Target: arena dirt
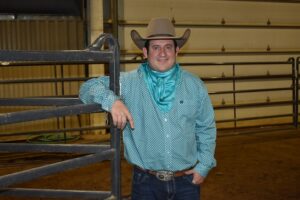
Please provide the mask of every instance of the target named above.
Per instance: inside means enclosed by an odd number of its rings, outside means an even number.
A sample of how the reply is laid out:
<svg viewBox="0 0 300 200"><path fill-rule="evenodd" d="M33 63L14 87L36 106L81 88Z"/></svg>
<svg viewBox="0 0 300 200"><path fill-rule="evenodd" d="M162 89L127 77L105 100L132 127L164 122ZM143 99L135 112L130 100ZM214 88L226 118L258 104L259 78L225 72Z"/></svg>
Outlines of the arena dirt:
<svg viewBox="0 0 300 200"><path fill-rule="evenodd" d="M216 157L219 165L211 171L204 184L201 186L202 200L300 200L300 131L289 128L286 129L282 128L279 130L268 130L233 132L219 136L217 142ZM110 190L110 162L105 162L41 178L37 180L17 185L13 187L46 188L81 190ZM2 153L0 156L0 175L2 175L42 165L48 163L70 158L70 156L62 155L48 155L16 154L10 155ZM131 172L132 168L123 159L122 164L122 193L125 199L130 196L131 180ZM33 200L41 198L22 197L6 197L0 196L0 199L5 200L30 199Z"/></svg>

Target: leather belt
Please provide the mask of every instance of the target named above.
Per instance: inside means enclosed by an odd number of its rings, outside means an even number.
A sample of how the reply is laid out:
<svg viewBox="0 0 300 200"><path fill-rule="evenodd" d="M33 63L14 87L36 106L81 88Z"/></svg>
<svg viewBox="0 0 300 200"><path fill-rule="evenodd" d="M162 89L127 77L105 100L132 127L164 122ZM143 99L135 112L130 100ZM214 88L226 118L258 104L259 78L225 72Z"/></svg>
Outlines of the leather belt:
<svg viewBox="0 0 300 200"><path fill-rule="evenodd" d="M186 170L171 172L173 171L160 170L162 171L156 171L144 169L137 166L135 166L135 168L143 172L156 176L156 178L157 178L162 181L169 181L175 178L175 177L179 177L187 175L188 174L184 173L191 169L193 168L186 169Z"/></svg>

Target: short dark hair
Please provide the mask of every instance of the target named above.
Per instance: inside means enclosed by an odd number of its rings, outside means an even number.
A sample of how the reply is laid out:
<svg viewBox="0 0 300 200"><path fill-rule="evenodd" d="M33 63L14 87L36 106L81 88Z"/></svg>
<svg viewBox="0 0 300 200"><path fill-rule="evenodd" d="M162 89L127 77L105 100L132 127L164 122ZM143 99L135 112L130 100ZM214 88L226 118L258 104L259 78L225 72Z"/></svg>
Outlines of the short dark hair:
<svg viewBox="0 0 300 200"><path fill-rule="evenodd" d="M146 40L144 47L148 50L146 51L149 52L149 50L150 40ZM177 47L178 46L176 40L172 40L174 43L175 51Z"/></svg>

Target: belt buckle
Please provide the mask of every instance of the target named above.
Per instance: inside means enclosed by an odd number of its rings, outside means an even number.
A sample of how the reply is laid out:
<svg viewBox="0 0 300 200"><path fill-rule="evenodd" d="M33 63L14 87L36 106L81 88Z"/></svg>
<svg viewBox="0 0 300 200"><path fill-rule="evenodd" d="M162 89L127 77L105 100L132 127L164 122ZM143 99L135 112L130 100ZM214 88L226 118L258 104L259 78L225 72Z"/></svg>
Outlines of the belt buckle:
<svg viewBox="0 0 300 200"><path fill-rule="evenodd" d="M159 180L164 181L168 181L172 180L173 176L174 178L174 173L170 171L157 171L156 174L156 176Z"/></svg>

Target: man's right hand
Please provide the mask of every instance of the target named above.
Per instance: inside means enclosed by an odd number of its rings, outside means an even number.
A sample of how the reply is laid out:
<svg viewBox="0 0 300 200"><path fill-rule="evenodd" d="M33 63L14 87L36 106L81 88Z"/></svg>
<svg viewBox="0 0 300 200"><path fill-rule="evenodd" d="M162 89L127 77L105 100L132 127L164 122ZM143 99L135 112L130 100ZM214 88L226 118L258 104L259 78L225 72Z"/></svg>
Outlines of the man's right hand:
<svg viewBox="0 0 300 200"><path fill-rule="evenodd" d="M113 123L117 128L122 129L124 128L127 122L128 121L130 125L131 129L134 129L134 124L133 119L131 115L131 114L128 109L125 105L121 100L116 100L112 106L111 113L113 119Z"/></svg>

